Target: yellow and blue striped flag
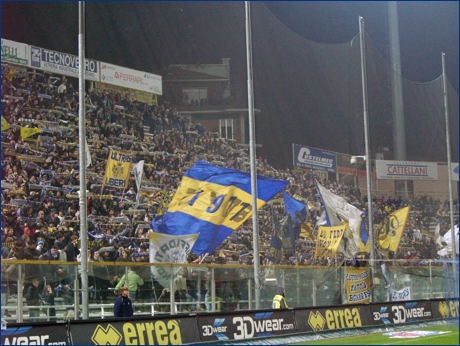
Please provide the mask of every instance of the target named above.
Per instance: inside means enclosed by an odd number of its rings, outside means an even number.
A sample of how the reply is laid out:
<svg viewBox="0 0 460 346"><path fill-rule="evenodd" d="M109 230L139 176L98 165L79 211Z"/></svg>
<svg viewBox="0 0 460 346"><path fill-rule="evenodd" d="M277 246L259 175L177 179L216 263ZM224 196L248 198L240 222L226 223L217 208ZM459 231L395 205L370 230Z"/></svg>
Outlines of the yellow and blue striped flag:
<svg viewBox="0 0 460 346"><path fill-rule="evenodd" d="M151 221L151 225L155 232L173 235L200 234L192 250L195 254L200 255L213 252L229 235L251 217L252 213L251 179L249 173L229 168L215 166L203 161L198 161L183 176L181 183L170 204L166 213L155 218ZM275 180L258 174L257 179L257 210L262 207L279 192L290 183L286 180Z"/></svg>

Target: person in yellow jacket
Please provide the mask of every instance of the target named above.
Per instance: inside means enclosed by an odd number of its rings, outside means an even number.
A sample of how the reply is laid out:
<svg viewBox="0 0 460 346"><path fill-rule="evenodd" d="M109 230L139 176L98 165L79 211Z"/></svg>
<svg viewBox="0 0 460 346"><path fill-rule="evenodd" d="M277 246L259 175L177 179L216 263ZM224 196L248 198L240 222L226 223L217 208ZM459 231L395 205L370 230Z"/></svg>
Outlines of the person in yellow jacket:
<svg viewBox="0 0 460 346"><path fill-rule="evenodd" d="M143 279L130 267L128 267L128 280L129 296L133 302L135 301L136 297L136 293L139 287L143 285L144 283ZM125 286L125 279L126 281L125 275L123 275L118 283L115 288L114 293L116 296L118 293L118 289L119 291L120 287Z"/></svg>
<svg viewBox="0 0 460 346"><path fill-rule="evenodd" d="M277 286L276 290L276 294L273 299L272 308L275 309L287 309L288 307L285 297L285 292L284 287L280 286Z"/></svg>

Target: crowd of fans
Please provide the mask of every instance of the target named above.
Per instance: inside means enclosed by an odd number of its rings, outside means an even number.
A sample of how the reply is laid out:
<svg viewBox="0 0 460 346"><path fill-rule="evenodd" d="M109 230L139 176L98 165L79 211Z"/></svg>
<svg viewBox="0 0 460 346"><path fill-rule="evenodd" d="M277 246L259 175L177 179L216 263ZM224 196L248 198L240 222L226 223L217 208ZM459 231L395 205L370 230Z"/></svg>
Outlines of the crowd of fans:
<svg viewBox="0 0 460 346"><path fill-rule="evenodd" d="M86 187L88 192L87 208L89 245L88 260L117 262L148 261L148 236L151 218L164 212L180 182L182 174L199 159L223 166L247 171L249 167L247 149L230 139L222 139L198 123L191 123L187 117L181 117L175 108L167 102L157 105L149 105L130 99L129 94L92 88L86 94L86 133L92 162L87 171ZM68 80L48 74L2 64L2 157L2 258L78 261L82 255L79 250L79 205L80 175L78 141L78 92ZM433 224L439 224L441 235L451 228L445 223L449 205L429 196L416 197L410 201L397 197L373 196L374 223L378 225L389 213L410 204L412 212L404 233L399 252L393 257L419 264L438 257L439 245L428 231ZM257 173L270 177L291 180L287 190L289 194L309 204L307 219L313 230L321 216L321 203L311 174L289 169L275 169L264 158L257 158ZM145 160L141 191L137 191L136 182L132 179L127 190L104 187L102 181L110 148L118 148L132 153L134 163ZM189 261L252 264L252 226L245 224L226 239L218 249L204 259L191 254ZM301 238L296 241L295 251L285 254L279 264L302 265L337 265L341 257L315 258L315 230L311 239ZM283 202L266 205L259 214L262 263L270 264L268 250L273 230L274 217L279 222L285 215ZM124 273L95 265L92 285L98 288L102 301L107 301L108 287L115 288ZM321 183L327 188L361 209L367 207L367 196L361 197L360 191L353 186L327 180ZM45 271L46 282L65 291L73 283L63 274L64 268L58 268L52 273ZM145 284L156 287L148 271L139 275ZM21 128L41 129L29 137L21 136ZM136 197L140 194L139 206L135 209ZM162 287L157 287L159 298L163 293ZM26 273L26 277L32 277L37 273ZM194 273L184 273L186 278ZM282 199L281 194L274 199Z"/></svg>

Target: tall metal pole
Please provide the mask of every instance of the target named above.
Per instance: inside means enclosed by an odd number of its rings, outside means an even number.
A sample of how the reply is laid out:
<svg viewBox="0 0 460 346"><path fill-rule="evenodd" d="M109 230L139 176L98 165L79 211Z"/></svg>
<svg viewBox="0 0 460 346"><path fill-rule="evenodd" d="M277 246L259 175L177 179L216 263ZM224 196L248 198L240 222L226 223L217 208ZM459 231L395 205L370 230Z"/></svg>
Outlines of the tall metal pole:
<svg viewBox="0 0 460 346"><path fill-rule="evenodd" d="M450 134L449 117L448 97L447 84L446 72L445 67L445 53L442 53L442 75L443 85L444 107L445 113L446 135L446 142L448 170L448 184L450 207L450 220L452 236L452 246L453 262L452 269L453 267L455 293L457 293L458 287L458 277L456 261L457 255L457 250L454 218L453 199L452 175Z"/></svg>
<svg viewBox="0 0 460 346"><path fill-rule="evenodd" d="M246 27L246 42L247 60L248 94L249 131L250 141L249 145L250 149L251 190L252 192L252 213L253 235L254 272L256 309L260 309L260 287L259 266L260 268L259 243L258 216L257 209L257 173L255 161L255 130L254 111L253 88L252 55L251 21L250 10L250 5L249 1L245 1ZM252 302L250 302L250 310L251 308Z"/></svg>
<svg viewBox="0 0 460 346"><path fill-rule="evenodd" d="M401 70L400 45L399 40L399 28L397 6L397 1L388 1L389 38L390 50L390 68L392 107L392 126L394 153L394 160L406 161L406 149L405 130L402 83ZM404 182L405 197L408 198L407 179ZM395 184L399 182L396 179Z"/></svg>
<svg viewBox="0 0 460 346"><path fill-rule="evenodd" d="M368 207L368 224L369 230L370 252L371 280L373 280L375 269L375 247L374 240L373 219L373 215L371 179L371 165L372 161L371 158L369 134L367 94L367 78L366 65L365 42L364 20L360 15L359 20L360 46L362 81L363 103L364 127L365 148L366 162L366 175L367 185ZM373 289L371 292L371 299L373 302Z"/></svg>
<svg viewBox="0 0 460 346"><path fill-rule="evenodd" d="M80 239L81 247L80 251L81 257L82 307L82 319L88 319L88 303L89 299L88 284L88 262L87 251L88 247L87 232L86 179L86 152L85 148L86 142L86 124L85 120L86 116L85 93L85 5L83 1L79 1L79 33L78 37L79 63L79 152L80 194L79 198L80 214Z"/></svg>
<svg viewBox="0 0 460 346"><path fill-rule="evenodd" d="M392 94L393 141L395 156L395 160L406 160L405 124L404 121L403 96L402 86L401 67L398 18L397 7L397 1L388 1L388 8L389 30L390 58Z"/></svg>

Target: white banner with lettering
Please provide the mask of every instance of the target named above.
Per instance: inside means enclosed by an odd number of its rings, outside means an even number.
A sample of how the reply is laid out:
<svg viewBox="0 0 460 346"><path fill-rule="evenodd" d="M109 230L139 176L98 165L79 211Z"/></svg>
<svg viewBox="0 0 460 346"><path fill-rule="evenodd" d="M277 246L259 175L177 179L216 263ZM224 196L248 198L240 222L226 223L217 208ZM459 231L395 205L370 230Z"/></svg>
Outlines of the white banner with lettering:
<svg viewBox="0 0 460 346"><path fill-rule="evenodd" d="M398 301L411 300L411 290L409 286L397 291L392 291L392 301Z"/></svg>
<svg viewBox="0 0 460 346"><path fill-rule="evenodd" d="M21 43L1 38L1 58L2 62L9 62L14 64L23 65L29 65L29 45Z"/></svg>
<svg viewBox="0 0 460 346"><path fill-rule="evenodd" d="M144 91L151 93L162 95L162 77L151 73L143 72L106 63L101 62L101 71L100 76L101 82L116 85L122 87Z"/></svg>
<svg viewBox="0 0 460 346"><path fill-rule="evenodd" d="M438 180L438 172L437 163L433 162L404 161L403 161L376 160L376 175L377 179L411 180Z"/></svg>

